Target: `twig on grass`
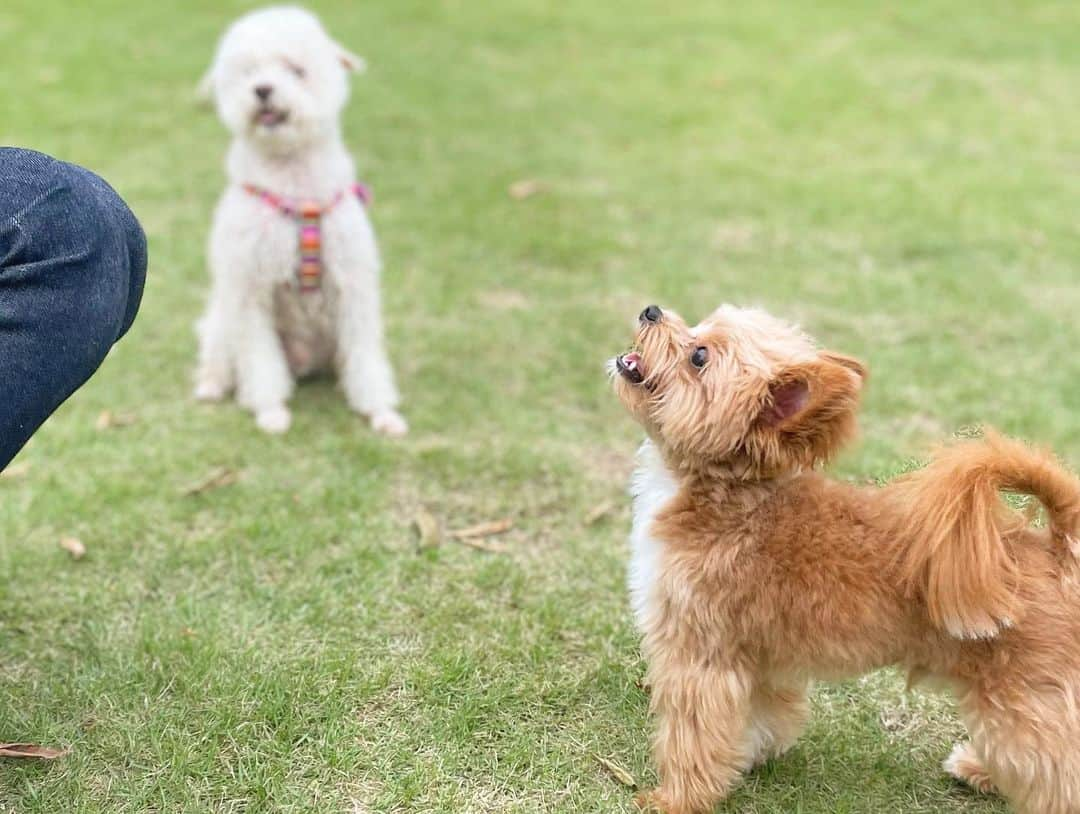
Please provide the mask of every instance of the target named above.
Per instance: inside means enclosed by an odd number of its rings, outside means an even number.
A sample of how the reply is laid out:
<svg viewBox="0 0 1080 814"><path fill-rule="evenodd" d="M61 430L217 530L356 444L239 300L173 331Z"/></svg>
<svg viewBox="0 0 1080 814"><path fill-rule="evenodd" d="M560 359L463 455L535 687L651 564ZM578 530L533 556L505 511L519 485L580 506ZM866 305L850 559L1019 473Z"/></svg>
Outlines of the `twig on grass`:
<svg viewBox="0 0 1080 814"><path fill-rule="evenodd" d="M637 783L634 777L629 771L613 761L596 754L594 758L617 782L631 789L637 789Z"/></svg>
<svg viewBox="0 0 1080 814"><path fill-rule="evenodd" d="M449 536L457 540L480 538L498 535L510 530L513 526L513 519L506 518L501 520L485 522L461 529L448 532Z"/></svg>
<svg viewBox="0 0 1080 814"><path fill-rule="evenodd" d="M221 466L213 469L202 478L181 490L181 496L193 496L213 489L220 488L235 483L239 478L239 473L235 470L225 466Z"/></svg>
<svg viewBox="0 0 1080 814"><path fill-rule="evenodd" d="M506 546L495 542L486 541L485 538L505 533L513 527L513 519L506 518L501 520L485 522L461 529L448 532L448 536L455 541L473 548L491 553L506 553L508 550Z"/></svg>
<svg viewBox="0 0 1080 814"><path fill-rule="evenodd" d="M608 500L601 503L592 508L584 517L584 525L589 526L593 525L607 515L611 513L615 505L613 501Z"/></svg>
<svg viewBox="0 0 1080 814"><path fill-rule="evenodd" d="M71 749L59 749L26 743L9 743L0 745L0 757L28 759L53 760L68 755Z"/></svg>

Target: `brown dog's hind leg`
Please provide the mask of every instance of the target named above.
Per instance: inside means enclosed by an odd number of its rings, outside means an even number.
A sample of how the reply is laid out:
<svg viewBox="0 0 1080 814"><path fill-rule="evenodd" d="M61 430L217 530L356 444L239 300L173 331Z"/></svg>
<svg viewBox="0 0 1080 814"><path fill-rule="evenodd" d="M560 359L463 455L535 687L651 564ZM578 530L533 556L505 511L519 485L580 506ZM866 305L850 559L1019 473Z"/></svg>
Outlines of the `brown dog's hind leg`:
<svg viewBox="0 0 1080 814"><path fill-rule="evenodd" d="M810 709L806 684L792 683L780 686L768 684L757 687L752 694L751 718L749 724L747 745L748 769L760 765L787 752L796 742L802 733L810 716Z"/></svg>
<svg viewBox="0 0 1080 814"><path fill-rule="evenodd" d="M943 764L945 771L952 776L968 785L979 793L988 794L997 793L998 789L982 761L977 754L972 743L968 741L956 745L950 755Z"/></svg>

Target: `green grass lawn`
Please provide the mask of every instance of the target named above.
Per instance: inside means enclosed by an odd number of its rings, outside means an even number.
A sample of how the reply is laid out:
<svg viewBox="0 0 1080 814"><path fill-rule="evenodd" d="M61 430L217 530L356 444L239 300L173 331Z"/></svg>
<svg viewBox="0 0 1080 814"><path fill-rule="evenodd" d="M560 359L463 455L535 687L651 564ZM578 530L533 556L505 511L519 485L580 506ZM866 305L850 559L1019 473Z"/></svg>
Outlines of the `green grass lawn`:
<svg viewBox="0 0 1080 814"><path fill-rule="evenodd" d="M1055 446L1069 461L1080 462L1080 237L1076 180L1080 171L1080 10L1074 3L740 3L591 0L373 0L316 4L331 31L370 61L347 110L347 139L377 198L373 216L386 254L386 319L412 433L403 443L375 437L327 381L300 388L290 434L266 438L235 406L201 407L189 399L196 319L207 288L203 249L212 206L222 186L223 127L192 96L219 32L245 3L7 0L0 9L0 141L35 147L96 169L128 199L150 234L151 269L141 317L95 378L43 428L0 484L0 740L70 745L72 755L54 763L0 762L0 812L629 812L631 796L598 758L652 783L643 671L623 589L629 510L623 493L639 433L612 398L601 365L627 343L634 314L652 300L698 317L722 301L760 304L799 321L829 345L867 360L872 372L860 444L834 467L841 477L888 478L935 441L978 421ZM938 767L960 730L947 699L904 692L899 676L887 672L818 691L814 724L794 752L752 775L720 812L1004 812L949 781ZM508 516L515 524L494 554L449 541L421 551L411 522L424 510L448 530ZM183 491L222 466L237 482L187 496ZM63 535L80 537L89 553L77 562L58 546ZM136 419L130 426L95 429L102 411ZM518 200L507 187L535 179L538 193Z"/></svg>

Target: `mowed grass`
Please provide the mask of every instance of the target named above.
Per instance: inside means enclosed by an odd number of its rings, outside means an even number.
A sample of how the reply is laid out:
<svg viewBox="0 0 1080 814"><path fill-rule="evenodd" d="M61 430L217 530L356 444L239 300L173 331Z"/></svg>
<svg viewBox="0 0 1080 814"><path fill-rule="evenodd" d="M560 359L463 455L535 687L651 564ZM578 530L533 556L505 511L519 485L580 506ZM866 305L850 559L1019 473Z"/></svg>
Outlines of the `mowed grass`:
<svg viewBox="0 0 1080 814"><path fill-rule="evenodd" d="M192 93L221 29L246 3L8 0L0 10L0 141L39 148L98 170L129 200L148 231L153 262L140 319L94 379L47 424L0 482L0 740L70 745L72 754L56 763L0 762L0 810L14 812L629 812L631 795L596 758L612 760L645 785L653 782L642 666L625 599L626 482L639 433L611 398L601 364L627 343L633 315L653 300L697 318L722 301L763 304L871 365L861 444L834 466L840 477L887 478L953 432L980 421L1050 445L1080 462L1078 174L1080 170L1080 10L1073 3L765 3L472 0L315 3L331 31L370 61L345 115L348 141L377 198L373 214L387 258L384 285L389 336L413 433L401 443L375 437L325 380L299 389L292 432L268 439L235 406L203 407L189 399L195 320L206 292L203 248L227 136ZM753 774L719 812L1002 812L1004 807L949 782L938 765L961 731L947 699L904 692L901 677L888 672L818 690L814 723L793 753ZM449 542L421 552L411 521L423 509L449 529L506 517L515 523L495 554ZM239 474L238 482L188 496L183 491L220 466ZM67 534L84 540L88 555L76 562L57 544ZM128 427L94 429L103 410L136 418ZM516 200L507 187L531 178L537 194ZM612 510L590 525L589 512L610 501Z"/></svg>

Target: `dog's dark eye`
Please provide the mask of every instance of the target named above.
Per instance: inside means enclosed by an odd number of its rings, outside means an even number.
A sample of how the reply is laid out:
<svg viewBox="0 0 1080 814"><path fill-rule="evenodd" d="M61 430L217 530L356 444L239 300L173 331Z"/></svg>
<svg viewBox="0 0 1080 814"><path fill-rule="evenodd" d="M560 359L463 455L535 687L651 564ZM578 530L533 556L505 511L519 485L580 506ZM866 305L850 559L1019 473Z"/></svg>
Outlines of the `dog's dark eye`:
<svg viewBox="0 0 1080 814"><path fill-rule="evenodd" d="M305 78L306 74L306 70L301 66L291 63L287 63L288 69L296 76L301 79Z"/></svg>
<svg viewBox="0 0 1080 814"><path fill-rule="evenodd" d="M703 368L708 361L708 350L704 347L697 347L693 352L690 358L691 364L698 369Z"/></svg>

